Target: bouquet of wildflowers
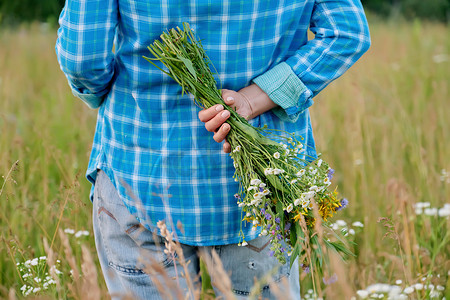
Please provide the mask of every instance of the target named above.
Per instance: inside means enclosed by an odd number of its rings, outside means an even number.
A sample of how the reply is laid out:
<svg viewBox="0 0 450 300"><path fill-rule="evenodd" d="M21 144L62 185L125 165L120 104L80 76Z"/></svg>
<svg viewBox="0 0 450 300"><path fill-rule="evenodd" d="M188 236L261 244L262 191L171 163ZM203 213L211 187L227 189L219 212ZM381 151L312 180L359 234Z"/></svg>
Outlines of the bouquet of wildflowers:
<svg viewBox="0 0 450 300"><path fill-rule="evenodd" d="M195 36L188 24L184 22L183 29L177 28L164 33L148 48L154 58L143 57L156 67L179 83L182 88L194 96L194 102L203 109L221 103L231 114L227 121L231 128L226 138L232 149L231 155L236 171L234 177L240 184L240 191L236 194L237 204L243 209L243 219L251 223L254 230L261 226L261 234L271 236L271 252L282 263L286 263L285 255L286 251L290 256L291 265L299 255L301 263L311 270L316 269L320 274L326 261L325 249L332 249L344 256L351 254L337 234L335 239L322 233L329 219L337 211L346 205L345 201L338 199L336 191L328 190L334 172L323 159L308 158L301 138L289 133L271 129L254 127L224 103L210 67L211 63L200 42ZM160 61L168 70L164 70L152 61ZM247 244L241 230L243 247Z"/></svg>

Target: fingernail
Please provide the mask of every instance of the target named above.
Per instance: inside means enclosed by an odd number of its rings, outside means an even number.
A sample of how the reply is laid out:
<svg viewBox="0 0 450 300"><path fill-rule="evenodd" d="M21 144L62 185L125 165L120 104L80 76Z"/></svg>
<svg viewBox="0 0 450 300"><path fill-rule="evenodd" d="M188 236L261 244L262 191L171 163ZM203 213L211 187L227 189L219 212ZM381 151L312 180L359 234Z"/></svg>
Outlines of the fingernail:
<svg viewBox="0 0 450 300"><path fill-rule="evenodd" d="M222 115L220 116L224 117L228 117L229 116L229 112L226 110L220 114Z"/></svg>
<svg viewBox="0 0 450 300"><path fill-rule="evenodd" d="M215 110L217 111L221 111L223 108L223 106L221 105L217 105L219 106L216 106Z"/></svg>
<svg viewBox="0 0 450 300"><path fill-rule="evenodd" d="M229 131L230 127L228 124L225 124L223 128L225 132L226 131Z"/></svg>
<svg viewBox="0 0 450 300"><path fill-rule="evenodd" d="M233 102L234 100L234 98L230 96L231 97L227 97L226 100L228 102Z"/></svg>

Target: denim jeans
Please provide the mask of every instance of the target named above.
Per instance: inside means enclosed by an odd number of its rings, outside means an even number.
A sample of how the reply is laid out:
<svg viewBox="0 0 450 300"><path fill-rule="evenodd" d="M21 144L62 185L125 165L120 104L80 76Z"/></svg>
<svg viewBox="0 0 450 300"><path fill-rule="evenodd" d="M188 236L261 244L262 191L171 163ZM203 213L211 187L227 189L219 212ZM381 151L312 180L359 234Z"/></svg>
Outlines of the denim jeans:
<svg viewBox="0 0 450 300"><path fill-rule="evenodd" d="M189 293L188 285L186 281L183 268L163 252L165 238L155 235L144 227L127 209L118 195L113 185L106 174L99 169L94 190L93 221L95 240L102 271L109 291L113 299L121 299L127 296L131 299L163 299L156 283L160 276L147 272L146 265L149 261L156 262L162 267L170 280L183 290L183 297ZM236 299L247 299L256 280L260 279L270 273L274 281L284 294L290 294L292 299L300 299L299 272L298 263L294 263L291 271L288 264L280 265L276 259L269 256L269 240L265 237L260 237L249 242L248 246L240 247L236 244L200 247L181 244L185 260L189 261L188 268L189 276L195 281L196 287L200 290L199 265L199 252L209 253L213 250L217 253L221 260L225 271L230 275L232 290ZM262 284L259 291L263 299L276 299L267 284ZM287 277L289 284L289 290L279 283L283 277ZM222 295L218 289L214 288L217 297ZM195 295L191 293L189 298L193 299ZM172 295L173 299L177 299L177 295Z"/></svg>

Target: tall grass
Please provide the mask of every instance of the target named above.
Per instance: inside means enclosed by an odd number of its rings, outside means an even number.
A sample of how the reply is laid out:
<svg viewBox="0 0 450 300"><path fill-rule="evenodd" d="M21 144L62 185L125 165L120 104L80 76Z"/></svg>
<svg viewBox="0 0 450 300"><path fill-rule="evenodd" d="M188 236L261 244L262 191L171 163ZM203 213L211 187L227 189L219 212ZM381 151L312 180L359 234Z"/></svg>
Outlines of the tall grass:
<svg viewBox="0 0 450 300"><path fill-rule="evenodd" d="M345 272L337 272L339 281L326 287L325 294L331 299L344 299L343 294L352 294L374 283L391 283L402 279L401 288L417 283L440 285L449 293L450 243L448 218L415 213L413 203L429 202L431 207L441 207L450 201L450 100L450 29L442 25L425 23L384 23L373 21L371 25L372 48L352 69L320 94L311 110L318 149L336 171L335 181L340 191L351 202L343 217L349 224L360 220L365 226L353 235L357 246L357 258L345 266ZM95 259L95 247L91 236L59 235L60 229L91 230L91 206L87 197L90 187L84 177L97 114L72 96L63 75L59 70L53 48L56 37L55 30L37 25L12 30L0 29L0 172L8 181L0 180L0 298L19 296L23 282L15 263L51 253L61 261L62 286L51 291L50 297L82 298L82 290L69 275L70 270L78 266L84 276L95 279L95 272L82 272L90 252ZM408 295L414 298L427 299L430 290L423 289ZM99 293L105 296L106 290L102 278L98 276ZM348 291L340 291L337 287L345 275ZM307 276L303 274L302 293L309 287ZM70 245L72 255L63 254ZM44 250L44 238L50 250Z"/></svg>

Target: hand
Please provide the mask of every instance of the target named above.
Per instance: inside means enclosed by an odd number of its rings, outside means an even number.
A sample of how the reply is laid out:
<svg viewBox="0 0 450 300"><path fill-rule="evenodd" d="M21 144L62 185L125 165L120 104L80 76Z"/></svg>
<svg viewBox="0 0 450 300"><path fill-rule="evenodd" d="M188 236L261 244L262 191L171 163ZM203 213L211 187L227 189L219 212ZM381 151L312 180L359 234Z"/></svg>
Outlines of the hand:
<svg viewBox="0 0 450 300"><path fill-rule="evenodd" d="M268 96L265 92L260 89L257 85L253 84L237 92L230 90L222 89L222 97L226 105L230 106L234 110L240 115L248 120L252 119L261 114L275 107L276 105ZM230 114L222 105L218 104L207 109L200 111L198 116L201 121L205 123L205 128L209 131L214 133L213 139L219 143L224 141L231 128L229 124L224 122L229 118ZM223 150L226 154L231 152L231 146L226 140L223 146Z"/></svg>

